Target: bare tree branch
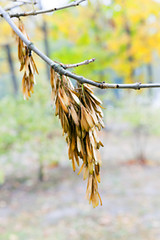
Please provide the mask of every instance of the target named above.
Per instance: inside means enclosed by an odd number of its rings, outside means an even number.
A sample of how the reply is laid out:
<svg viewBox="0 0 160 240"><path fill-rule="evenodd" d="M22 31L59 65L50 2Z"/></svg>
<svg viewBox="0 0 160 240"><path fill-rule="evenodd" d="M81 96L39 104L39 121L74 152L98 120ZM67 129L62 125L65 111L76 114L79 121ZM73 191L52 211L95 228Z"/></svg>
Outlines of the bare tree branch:
<svg viewBox="0 0 160 240"><path fill-rule="evenodd" d="M59 64L65 69L78 67L84 65L86 65L95 61L95 58L91 58L93 59L86 60L82 62L74 64L66 64L60 63L56 61L55 62Z"/></svg>
<svg viewBox="0 0 160 240"><path fill-rule="evenodd" d="M41 10L35 11L25 12L13 14L9 14L11 18L14 17L20 18L19 17L33 16L46 13L50 13L56 11L68 8L77 6L81 3L87 0L76 0L78 1L74 1L64 6L51 9L45 10ZM0 16L3 17L2 13Z"/></svg>
<svg viewBox="0 0 160 240"><path fill-rule="evenodd" d="M65 69L60 65L53 61L40 51L32 42L27 39L17 27L15 23L12 20L9 15L6 11L5 12L1 6L0 8L0 12L1 14L15 32L22 40L26 45L28 48L34 52L42 59L48 64L58 73L61 75L64 75L76 80L81 83L86 83L102 89L110 89L108 88L117 89L133 89L138 90L144 88L158 88L160 87L160 83L150 84L143 84L139 83L129 84L111 84L103 82L96 82L86 78L82 76L77 75Z"/></svg>

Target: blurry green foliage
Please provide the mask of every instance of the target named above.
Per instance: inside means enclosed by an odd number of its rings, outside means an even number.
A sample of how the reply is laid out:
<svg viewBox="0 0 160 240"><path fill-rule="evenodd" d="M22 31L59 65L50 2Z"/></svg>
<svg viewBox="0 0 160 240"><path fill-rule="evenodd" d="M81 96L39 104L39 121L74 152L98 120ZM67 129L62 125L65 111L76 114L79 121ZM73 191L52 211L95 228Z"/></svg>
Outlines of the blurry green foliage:
<svg viewBox="0 0 160 240"><path fill-rule="evenodd" d="M38 83L35 87L35 93L29 101L23 101L22 94L16 99L10 96L4 97L0 102L0 150L0 154L8 154L14 150L22 151L25 144L29 145L32 151L37 151L39 154L39 161L43 161L49 159L52 161L58 161L57 150L55 154L55 148L56 150L58 145L63 144L59 138L61 135L60 127L58 121L58 119L54 116L54 112L51 106L49 85L46 80Z"/></svg>

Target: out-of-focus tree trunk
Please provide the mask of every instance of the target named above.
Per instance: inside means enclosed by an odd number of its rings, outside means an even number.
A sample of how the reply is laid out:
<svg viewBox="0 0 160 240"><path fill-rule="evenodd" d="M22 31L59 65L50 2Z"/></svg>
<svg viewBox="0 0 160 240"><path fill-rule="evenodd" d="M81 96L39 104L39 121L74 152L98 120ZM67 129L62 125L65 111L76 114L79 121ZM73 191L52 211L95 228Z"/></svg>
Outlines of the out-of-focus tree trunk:
<svg viewBox="0 0 160 240"><path fill-rule="evenodd" d="M43 29L44 36L44 40L45 54L49 57L50 57L49 54L49 46L48 37L48 33L47 24L45 20L43 20L42 31ZM47 78L49 81L50 77L50 70L48 64L46 64L46 70Z"/></svg>
<svg viewBox="0 0 160 240"><path fill-rule="evenodd" d="M49 52L49 48L48 33L47 22L43 19L42 28L42 29L44 36L44 43L45 53L49 58L50 56ZM50 69L47 63L46 64L46 72L47 78L49 81L50 77ZM42 9L42 5L41 0L38 0L39 8Z"/></svg>
<svg viewBox="0 0 160 240"><path fill-rule="evenodd" d="M18 86L17 79L15 74L13 62L11 54L11 49L8 43L7 45L5 45L7 55L8 63L10 69L12 82L13 83L13 87L14 95L17 96L18 92Z"/></svg>

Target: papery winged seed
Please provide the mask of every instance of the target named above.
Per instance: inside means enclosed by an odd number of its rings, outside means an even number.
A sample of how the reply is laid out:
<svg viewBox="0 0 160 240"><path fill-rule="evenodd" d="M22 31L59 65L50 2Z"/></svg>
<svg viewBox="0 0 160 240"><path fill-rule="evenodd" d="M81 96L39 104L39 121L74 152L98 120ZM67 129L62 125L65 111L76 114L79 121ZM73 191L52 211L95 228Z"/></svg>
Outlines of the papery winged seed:
<svg viewBox="0 0 160 240"><path fill-rule="evenodd" d="M25 83L26 73L24 73L22 80L22 91L23 89L25 85Z"/></svg>
<svg viewBox="0 0 160 240"><path fill-rule="evenodd" d="M99 197L97 192L93 194L92 199L92 204L93 208L97 207L99 204Z"/></svg>
<svg viewBox="0 0 160 240"><path fill-rule="evenodd" d="M60 104L59 103L58 116L60 120L62 116L62 110L63 110Z"/></svg>
<svg viewBox="0 0 160 240"><path fill-rule="evenodd" d="M95 171L96 175L98 175L100 170L99 164L96 164L95 167Z"/></svg>
<svg viewBox="0 0 160 240"><path fill-rule="evenodd" d="M22 71L24 67L24 62L21 62L20 70L18 71Z"/></svg>
<svg viewBox="0 0 160 240"><path fill-rule="evenodd" d="M102 202L99 192L97 192L100 202L101 207L102 206Z"/></svg>
<svg viewBox="0 0 160 240"><path fill-rule="evenodd" d="M100 141L98 142L97 143L97 147L99 150L100 146L104 147L103 143Z"/></svg>
<svg viewBox="0 0 160 240"><path fill-rule="evenodd" d="M77 135L77 148L78 152L81 152L82 146L81 145L81 141L79 137Z"/></svg>
<svg viewBox="0 0 160 240"><path fill-rule="evenodd" d="M83 164L82 164L80 169L78 173L78 176L82 171L85 163L83 161Z"/></svg>
<svg viewBox="0 0 160 240"><path fill-rule="evenodd" d="M83 180L86 180L87 179L89 174L88 167L86 165L84 168L83 176Z"/></svg>
<svg viewBox="0 0 160 240"><path fill-rule="evenodd" d="M72 104L69 109L69 111L75 124L78 126L79 124L79 118L76 111L75 110Z"/></svg>
<svg viewBox="0 0 160 240"><path fill-rule="evenodd" d="M54 91L57 92L58 86L57 79L58 81L58 75L55 71L54 82Z"/></svg>
<svg viewBox="0 0 160 240"><path fill-rule="evenodd" d="M83 96L83 100L85 108L90 112L91 112L91 107L92 103L88 97L87 98L87 94L86 93L84 98Z"/></svg>
<svg viewBox="0 0 160 240"><path fill-rule="evenodd" d="M63 118L64 114L60 113L61 111L60 112L59 110L60 119L62 128L64 129L64 116Z"/></svg>
<svg viewBox="0 0 160 240"><path fill-rule="evenodd" d="M75 149L74 155L75 153L74 157L75 155L75 159L78 166L79 166L79 160L77 151Z"/></svg>
<svg viewBox="0 0 160 240"><path fill-rule="evenodd" d="M102 101L92 93L90 91L89 94L93 100L94 101L95 101L97 105L101 105L102 103Z"/></svg>
<svg viewBox="0 0 160 240"><path fill-rule="evenodd" d="M80 97L80 93L76 91L75 87L74 89L73 89L69 87L68 88L69 92L74 94L75 95L79 98Z"/></svg>
<svg viewBox="0 0 160 240"><path fill-rule="evenodd" d="M81 152L78 152L78 154L79 158L83 159L83 156Z"/></svg>
<svg viewBox="0 0 160 240"><path fill-rule="evenodd" d="M86 198L89 200L91 192L92 192L92 185L93 181L92 180L93 176L89 174L87 186L86 194Z"/></svg>
<svg viewBox="0 0 160 240"><path fill-rule="evenodd" d="M83 137L82 136L81 127L80 126L76 126L76 133L79 138Z"/></svg>
<svg viewBox="0 0 160 240"><path fill-rule="evenodd" d="M67 145L69 142L69 138L70 137L66 136L66 141Z"/></svg>
<svg viewBox="0 0 160 240"><path fill-rule="evenodd" d="M34 85L32 83L30 89L31 93L34 93L34 88L33 87Z"/></svg>
<svg viewBox="0 0 160 240"><path fill-rule="evenodd" d="M76 169L74 158L73 154L72 157L72 166L74 172Z"/></svg>
<svg viewBox="0 0 160 240"><path fill-rule="evenodd" d="M19 24L20 22L19 27L20 31L25 35L25 38L26 36L29 41L29 37L24 28L24 25L20 19Z"/></svg>
<svg viewBox="0 0 160 240"><path fill-rule="evenodd" d="M79 105L80 107L81 103L79 99L76 95L77 94L74 94L71 90L70 93L72 97L77 104L78 105Z"/></svg>
<svg viewBox="0 0 160 240"><path fill-rule="evenodd" d="M98 136L97 131L94 127L92 133L94 139L96 143L100 141Z"/></svg>
<svg viewBox="0 0 160 240"><path fill-rule="evenodd" d="M85 112L85 116L87 123L88 121L89 128L91 128L95 125L94 124L92 116L86 108Z"/></svg>
<svg viewBox="0 0 160 240"><path fill-rule="evenodd" d="M99 163L98 160L99 160L97 154L97 149L93 148L93 156L95 160L95 163L98 164Z"/></svg>
<svg viewBox="0 0 160 240"><path fill-rule="evenodd" d="M88 169L90 174L93 174L93 164L94 166L93 162L89 162L88 165Z"/></svg>
<svg viewBox="0 0 160 240"><path fill-rule="evenodd" d="M20 61L21 59L22 54L21 53L22 51L20 43L20 41L19 39L18 46L18 57Z"/></svg>
<svg viewBox="0 0 160 240"><path fill-rule="evenodd" d="M27 74L29 74L29 70L28 66L29 62L29 56L27 55L25 60L25 64L24 67L25 65L25 70Z"/></svg>
<svg viewBox="0 0 160 240"><path fill-rule="evenodd" d="M38 75L39 73L37 67L34 60L32 56L30 58L32 66L34 70L34 74L36 72Z"/></svg>
<svg viewBox="0 0 160 240"><path fill-rule="evenodd" d="M23 42L19 37L18 40L18 57L21 62L23 55Z"/></svg>
<svg viewBox="0 0 160 240"><path fill-rule="evenodd" d="M67 82L69 87L72 89L74 89L74 87L70 79L68 78L70 77L66 77Z"/></svg>
<svg viewBox="0 0 160 240"><path fill-rule="evenodd" d="M88 132L90 126L89 125L86 119L85 113L85 109L83 105L81 107L81 124L82 130L86 130Z"/></svg>
<svg viewBox="0 0 160 240"><path fill-rule="evenodd" d="M98 191L98 186L97 181L95 177L95 176L94 174L93 183L94 187L94 191Z"/></svg>
<svg viewBox="0 0 160 240"><path fill-rule="evenodd" d="M65 113L63 114L64 118L64 131L66 134L69 129L69 124L68 119Z"/></svg>
<svg viewBox="0 0 160 240"><path fill-rule="evenodd" d="M69 159L73 159L72 158L73 153L72 152L70 140L68 142L68 147L69 145L68 149L68 153Z"/></svg>
<svg viewBox="0 0 160 240"><path fill-rule="evenodd" d="M100 169L99 164L96 164L95 167L95 171L97 180L100 184L100 173L99 175Z"/></svg>
<svg viewBox="0 0 160 240"><path fill-rule="evenodd" d="M70 99L67 95L64 89L65 88L60 88L62 89L59 89L61 95L66 106L68 107L70 103Z"/></svg>
<svg viewBox="0 0 160 240"><path fill-rule="evenodd" d="M99 122L102 128L105 128L105 126L103 121L100 117L99 120Z"/></svg>
<svg viewBox="0 0 160 240"><path fill-rule="evenodd" d="M92 105L91 106L91 114L95 125L99 124L98 123L97 115L96 114L94 109Z"/></svg>
<svg viewBox="0 0 160 240"><path fill-rule="evenodd" d="M65 75L60 76L62 77L62 79L63 83L67 83L67 79Z"/></svg>
<svg viewBox="0 0 160 240"><path fill-rule="evenodd" d="M22 90L24 98L25 100L26 98L27 93L26 95L27 92L26 83L27 78L26 80L26 71L23 76L22 83Z"/></svg>
<svg viewBox="0 0 160 240"><path fill-rule="evenodd" d="M87 163L87 156L84 150L84 148L82 153L83 157L83 160L86 165Z"/></svg>
<svg viewBox="0 0 160 240"><path fill-rule="evenodd" d="M31 96L29 89L28 90L28 97L32 97Z"/></svg>
<svg viewBox="0 0 160 240"><path fill-rule="evenodd" d="M52 88L51 95L51 101L54 102L55 98L55 92Z"/></svg>
<svg viewBox="0 0 160 240"><path fill-rule="evenodd" d="M91 93L93 93L92 89L86 84L83 84L85 90Z"/></svg>
<svg viewBox="0 0 160 240"><path fill-rule="evenodd" d="M30 71L34 74L35 74L35 70L32 62L31 61L31 57L29 57L29 62L28 67Z"/></svg>
<svg viewBox="0 0 160 240"><path fill-rule="evenodd" d="M100 141L99 140L99 144L103 147L104 147L103 143Z"/></svg>
<svg viewBox="0 0 160 240"><path fill-rule="evenodd" d="M59 105L58 98L57 96L55 103L56 108L55 112L55 116L57 116L59 112Z"/></svg>
<svg viewBox="0 0 160 240"><path fill-rule="evenodd" d="M84 139L86 135L86 131L84 130L82 130L82 136L81 134L82 138L83 139Z"/></svg>
<svg viewBox="0 0 160 240"><path fill-rule="evenodd" d="M30 93L31 91L31 87L34 86L34 76L32 74L30 77Z"/></svg>
<svg viewBox="0 0 160 240"><path fill-rule="evenodd" d="M74 135L72 135L71 146L72 151L74 151L76 146L76 143Z"/></svg>
<svg viewBox="0 0 160 240"><path fill-rule="evenodd" d="M61 106L63 110L67 113L69 112L67 106L66 106L60 93L60 90L58 93L58 99Z"/></svg>
<svg viewBox="0 0 160 240"><path fill-rule="evenodd" d="M99 131L101 130L101 124L99 123L96 125Z"/></svg>
<svg viewBox="0 0 160 240"><path fill-rule="evenodd" d="M100 184L101 179L100 178L100 174L98 174L99 175L96 175L97 180Z"/></svg>
<svg viewBox="0 0 160 240"><path fill-rule="evenodd" d="M54 82L55 72L53 68L51 66L50 68L50 83L53 90L54 86Z"/></svg>
<svg viewBox="0 0 160 240"><path fill-rule="evenodd" d="M92 134L92 130L89 130L89 136L90 142L93 148L96 148L97 146L97 145L94 139Z"/></svg>
<svg viewBox="0 0 160 240"><path fill-rule="evenodd" d="M95 163L100 165L101 167L101 158L100 153L98 149L93 149L93 150L94 155Z"/></svg>
<svg viewBox="0 0 160 240"><path fill-rule="evenodd" d="M90 143L88 135L86 137L86 148L88 156L86 157L88 157L88 161L90 161L92 158L92 152L90 148Z"/></svg>
<svg viewBox="0 0 160 240"><path fill-rule="evenodd" d="M94 191L92 190L92 191L89 198L89 204L91 204ZM92 189L94 187L94 185L92 185Z"/></svg>
<svg viewBox="0 0 160 240"><path fill-rule="evenodd" d="M104 117L104 115L100 107L97 105L95 109L95 110L99 115L102 119Z"/></svg>

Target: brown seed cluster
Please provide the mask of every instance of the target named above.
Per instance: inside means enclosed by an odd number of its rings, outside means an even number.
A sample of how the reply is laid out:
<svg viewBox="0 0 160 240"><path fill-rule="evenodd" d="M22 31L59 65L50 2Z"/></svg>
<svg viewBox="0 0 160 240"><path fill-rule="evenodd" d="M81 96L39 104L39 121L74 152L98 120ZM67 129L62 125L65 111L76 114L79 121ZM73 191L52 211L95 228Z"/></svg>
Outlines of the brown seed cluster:
<svg viewBox="0 0 160 240"><path fill-rule="evenodd" d="M32 56L31 52L24 43L21 39L21 38L16 35L16 37L18 44L18 58L20 62L21 66L20 65L20 70L21 72L24 68L24 73L22 81L22 90L24 98L28 100L31 96L31 92L32 94L34 90L35 78L35 73L39 74L34 60ZM21 20L19 20L19 29L29 40L29 38L24 28L24 26Z"/></svg>
<svg viewBox="0 0 160 240"><path fill-rule="evenodd" d="M98 132L104 127L103 118L103 114L101 108L101 102L93 93L93 92L89 86L85 84L79 84L75 88L68 77L58 74L51 66L50 73L50 79L52 91L52 99L55 103L55 114L58 115L62 125L63 133L66 137L66 141L68 145L68 154L69 158L72 162L73 171L76 171L76 165L81 166L78 175L83 171L83 180L88 179L86 194L86 196L90 203L95 207L102 203L98 190L98 182L100 182L100 173L101 159L99 150L100 146L104 147L98 136ZM39 74L36 65L29 49L15 33L18 44L18 57L21 65L20 70L21 72L24 68L24 73L22 81L22 87L24 98L28 100L31 95L35 82L35 73ZM19 19L19 30L29 39L23 24Z"/></svg>
<svg viewBox="0 0 160 240"><path fill-rule="evenodd" d="M86 192L86 196L90 203L92 202L93 207L95 207L102 203L98 190L98 182L100 182L100 173L101 159L99 150L100 146L104 146L98 137L98 133L104 125L102 120L103 114L101 108L101 102L93 93L89 86L85 84L78 84L77 88L73 87L73 86L69 78L65 76L61 76L57 73L51 68L50 72L51 76L50 78L52 90L52 100L55 101L55 114L59 116L63 130L63 133L66 137L66 141L68 145L68 154L69 158L72 162L73 172L76 168L76 165L80 166L80 159L82 159L82 164L80 169L79 174L83 171L83 180L88 179L87 189Z"/></svg>

